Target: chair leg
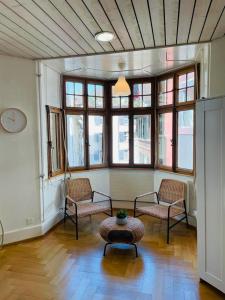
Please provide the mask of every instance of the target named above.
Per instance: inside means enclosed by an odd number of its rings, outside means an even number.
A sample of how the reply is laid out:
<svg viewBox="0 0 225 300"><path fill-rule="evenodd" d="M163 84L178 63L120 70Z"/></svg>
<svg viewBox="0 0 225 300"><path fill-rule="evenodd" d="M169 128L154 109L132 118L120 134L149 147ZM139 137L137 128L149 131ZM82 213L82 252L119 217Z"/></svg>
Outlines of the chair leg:
<svg viewBox="0 0 225 300"><path fill-rule="evenodd" d="M67 200L65 200L64 214L64 218L63 221L65 225L66 219L66 215L67 217L66 212Z"/></svg>
<svg viewBox="0 0 225 300"><path fill-rule="evenodd" d="M76 214L76 240L78 240L78 219Z"/></svg>
<svg viewBox="0 0 225 300"><path fill-rule="evenodd" d="M167 222L167 244L169 244L169 240L170 236L169 237L170 231L169 233L170 227L170 221L168 217Z"/></svg>
<svg viewBox="0 0 225 300"><path fill-rule="evenodd" d="M137 246L135 243L130 244L133 245L135 248L136 259L138 257L138 253Z"/></svg>
<svg viewBox="0 0 225 300"><path fill-rule="evenodd" d="M187 228L189 228L188 215L187 214L186 203L184 202L185 216Z"/></svg>
<svg viewBox="0 0 225 300"><path fill-rule="evenodd" d="M104 247L103 257L104 256L106 255L106 249L108 245L113 244L109 242L107 242Z"/></svg>

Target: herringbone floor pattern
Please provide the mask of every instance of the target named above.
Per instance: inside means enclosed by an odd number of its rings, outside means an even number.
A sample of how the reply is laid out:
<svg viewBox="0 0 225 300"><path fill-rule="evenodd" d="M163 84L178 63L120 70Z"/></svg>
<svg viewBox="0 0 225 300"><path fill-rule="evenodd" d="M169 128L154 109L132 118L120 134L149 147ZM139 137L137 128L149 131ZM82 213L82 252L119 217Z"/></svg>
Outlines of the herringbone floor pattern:
<svg viewBox="0 0 225 300"><path fill-rule="evenodd" d="M159 220L148 217L141 217L145 225L145 236L138 246L139 250L139 257L135 260L134 249L127 246L109 248L106 257L102 257L104 243L99 236L98 231L99 223L106 217L103 215L93 216L91 222L89 218L80 219L80 240L75 240L73 224L68 220L65 225L60 224L44 237L14 245L6 246L0 253L0 300L11 300L84 300L88 299L97 300L103 299L108 300L171 300L195 300L199 299L210 300L225 299L221 294L205 284L199 284L196 273L196 234L194 228L186 229L185 225L181 224L174 228L171 237L171 245L166 245L165 240L165 226Z"/></svg>

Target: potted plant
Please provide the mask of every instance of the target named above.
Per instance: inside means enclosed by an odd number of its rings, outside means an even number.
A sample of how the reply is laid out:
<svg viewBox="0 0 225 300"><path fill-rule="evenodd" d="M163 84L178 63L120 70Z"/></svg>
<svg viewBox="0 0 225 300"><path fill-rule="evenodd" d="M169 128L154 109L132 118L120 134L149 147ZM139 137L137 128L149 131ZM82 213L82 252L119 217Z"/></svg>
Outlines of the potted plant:
<svg viewBox="0 0 225 300"><path fill-rule="evenodd" d="M117 212L116 217L116 223L119 225L125 225L127 222L128 212L126 210L122 209L121 209Z"/></svg>

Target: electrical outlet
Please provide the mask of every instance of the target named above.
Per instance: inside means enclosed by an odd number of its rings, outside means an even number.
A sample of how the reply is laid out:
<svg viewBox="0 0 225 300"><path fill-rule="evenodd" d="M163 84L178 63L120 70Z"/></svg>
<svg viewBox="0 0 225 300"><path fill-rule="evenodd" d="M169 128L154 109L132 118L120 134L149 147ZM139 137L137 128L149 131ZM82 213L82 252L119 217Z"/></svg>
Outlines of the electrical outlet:
<svg viewBox="0 0 225 300"><path fill-rule="evenodd" d="M29 217L27 218L26 219L26 225L32 225L34 222L34 218L33 217Z"/></svg>

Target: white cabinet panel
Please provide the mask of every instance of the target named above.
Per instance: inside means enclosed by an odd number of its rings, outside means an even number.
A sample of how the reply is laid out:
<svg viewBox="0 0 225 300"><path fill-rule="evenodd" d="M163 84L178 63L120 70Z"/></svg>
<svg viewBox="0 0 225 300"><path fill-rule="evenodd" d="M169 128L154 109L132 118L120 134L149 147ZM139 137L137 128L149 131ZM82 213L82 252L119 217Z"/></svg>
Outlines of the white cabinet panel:
<svg viewBox="0 0 225 300"><path fill-rule="evenodd" d="M224 219L225 215L225 195L224 191L225 181L225 99L220 99L203 100L197 104L196 115L196 156L197 179L196 183L197 191L198 221L198 248L199 270L199 276L203 279L222 291L225 292L225 223Z"/></svg>

